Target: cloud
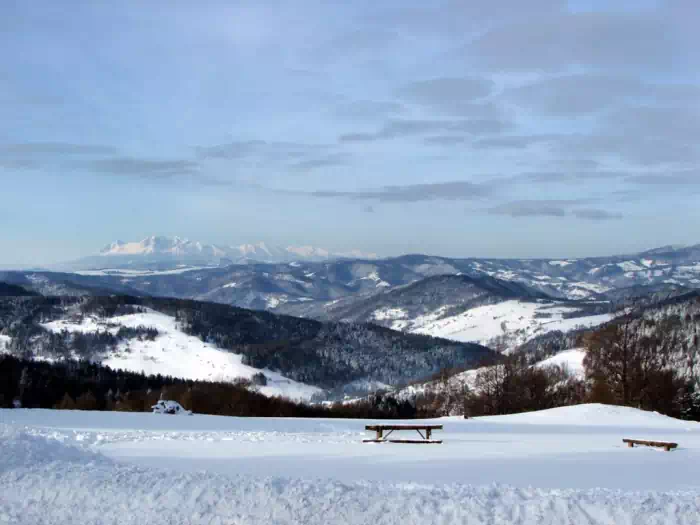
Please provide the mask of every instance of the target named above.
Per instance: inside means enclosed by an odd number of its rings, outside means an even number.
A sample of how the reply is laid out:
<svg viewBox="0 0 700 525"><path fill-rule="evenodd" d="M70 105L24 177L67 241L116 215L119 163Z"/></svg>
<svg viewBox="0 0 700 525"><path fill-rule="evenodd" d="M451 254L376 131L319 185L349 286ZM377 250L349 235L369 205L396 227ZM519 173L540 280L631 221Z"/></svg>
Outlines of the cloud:
<svg viewBox="0 0 700 525"><path fill-rule="evenodd" d="M421 104L430 105L441 105L443 101L460 101L480 99L491 94L495 86L494 81L483 77L443 77L414 82L399 89L397 95Z"/></svg>
<svg viewBox="0 0 700 525"><path fill-rule="evenodd" d="M448 135L437 135L439 136L426 137L424 140L425 143L429 145L450 146L458 145L466 143L466 138L462 136Z"/></svg>
<svg viewBox="0 0 700 525"><path fill-rule="evenodd" d="M577 74L546 78L530 84L509 90L503 94L505 98L511 99L521 106L546 114L556 116L565 116L589 113L612 107L629 98L641 96L647 92L647 85L638 78L619 75L592 73Z"/></svg>
<svg viewBox="0 0 700 525"><path fill-rule="evenodd" d="M57 142L30 142L26 143L17 143L0 145L0 167L9 170L17 171L24 170L39 170L45 168L55 167L79 157L96 157L117 154L117 149L111 146Z"/></svg>
<svg viewBox="0 0 700 525"><path fill-rule="evenodd" d="M58 142L32 142L30 143L23 143L0 145L0 155L16 155L21 156L44 155L102 155L117 154L117 149L111 146L82 144Z"/></svg>
<svg viewBox="0 0 700 525"><path fill-rule="evenodd" d="M556 155L593 158L620 161L627 164L651 168L665 165L694 164L700 161L700 145L696 139L700 134L700 112L695 107L671 106L643 106L629 105L609 112L595 122L591 134L575 133L562 136L551 144L551 151Z"/></svg>
<svg viewBox="0 0 700 525"><path fill-rule="evenodd" d="M316 191L310 195L321 198L346 198L360 200L374 200L382 202L412 202L442 200L470 200L479 199L491 195L491 190L488 186L465 181L453 181L440 183L420 184L401 186L386 186L381 189L355 192L339 191Z"/></svg>
<svg viewBox="0 0 700 525"><path fill-rule="evenodd" d="M132 176L157 179L158 178L167 178L184 175L198 175L200 170L200 165L196 162L188 160L157 160L129 157L114 157L116 158L101 159L95 160L85 164L85 168L89 171L107 175L124 176Z"/></svg>
<svg viewBox="0 0 700 525"><path fill-rule="evenodd" d="M674 28L668 21L653 10L637 11L626 11L606 12L596 11L565 13L527 19L516 23L496 26L487 31L462 50L462 55L476 61L486 68L499 71L555 71L577 66L600 68L662 70L672 68L673 61L668 60L679 50L672 37Z"/></svg>
<svg viewBox="0 0 700 525"><path fill-rule="evenodd" d="M644 81L637 76L588 72L551 77L546 77L533 83L507 90L504 94L504 98L511 100L523 107L552 116L570 116L597 112L616 107L625 102L643 102L656 105L700 102L700 86L688 84L653 84Z"/></svg>
<svg viewBox="0 0 700 525"><path fill-rule="evenodd" d="M577 204L577 201L569 200L520 200L506 203L493 207L488 210L489 214L502 215L507 215L513 217L532 217L536 216L553 217L564 217L567 213L565 207Z"/></svg>
<svg viewBox="0 0 700 525"><path fill-rule="evenodd" d="M495 81L485 77L456 77L454 78L438 78L420 81L405 85L397 90L396 94L399 99L430 111L453 117L465 117L489 120L508 120L504 106L484 98L494 93Z"/></svg>
<svg viewBox="0 0 700 525"><path fill-rule="evenodd" d="M339 142L366 142L417 136L433 133L454 133L485 134L498 133L508 129L508 124L502 121L483 119L460 120L394 119L386 122L382 128L376 132L347 133L339 137Z"/></svg>
<svg viewBox="0 0 700 525"><path fill-rule="evenodd" d="M623 215L619 213L611 212L605 210L589 208L573 210L572 214L576 217L582 219L597 221L616 220L622 219Z"/></svg>
<svg viewBox="0 0 700 525"><path fill-rule="evenodd" d="M496 206L487 210L489 214L504 215L516 218L529 217L553 217L557 218L571 216L579 219L599 221L621 219L621 214L594 208L580 208L578 207L594 201L591 199L583 199L555 200L523 200L513 201Z"/></svg>
<svg viewBox="0 0 700 525"><path fill-rule="evenodd" d="M300 171L311 171L316 169L323 168L350 165L352 157L346 153L339 152L326 155L320 157L303 160L294 163L290 166L293 170Z"/></svg>
<svg viewBox="0 0 700 525"><path fill-rule="evenodd" d="M599 184L600 179L610 180L619 179L624 179L624 177L629 176L629 172L606 170L589 170L585 171L564 170L560 171L536 171L514 175L510 180L520 182L548 184L565 183L582 183L594 181Z"/></svg>
<svg viewBox="0 0 700 525"><path fill-rule="evenodd" d="M688 170L684 171L656 174L644 174L630 177L626 179L628 182L645 185L669 186L677 186L700 185L700 170Z"/></svg>
<svg viewBox="0 0 700 525"><path fill-rule="evenodd" d="M370 205L368 205L364 207L363 210L365 213L374 213L375 211L374 206Z"/></svg>
<svg viewBox="0 0 700 525"><path fill-rule="evenodd" d="M560 135L550 134L534 134L530 135L508 135L493 137L487 137L478 139L472 144L478 148L496 149L499 148L523 149L535 144L546 142L550 142L558 138Z"/></svg>
<svg viewBox="0 0 700 525"><path fill-rule="evenodd" d="M318 144L314 144L278 141L250 140L245 140L216 145L195 148L197 156L203 160L209 159L226 160L238 160L254 158L265 161L276 162L283 162L295 159L299 159L309 156L317 155L328 150L329 146Z"/></svg>
<svg viewBox="0 0 700 525"><path fill-rule="evenodd" d="M405 108L401 103L393 101L381 101L361 100L359 101L349 102L337 106L334 111L335 115L342 118L359 118L357 119L372 118L385 119L404 112Z"/></svg>
<svg viewBox="0 0 700 525"><path fill-rule="evenodd" d="M375 8L369 20L382 27L388 25L408 30L410 34L415 35L422 33L434 34L443 38L446 34L462 38L468 31L481 29L495 22L501 23L517 20L522 17L522 2L518 0L500 0L496 2L482 2L459 0L448 0L440 2L424 2L416 4L404 2L393 4L383 9ZM527 9L529 18L560 12L566 7L566 0L528 0Z"/></svg>

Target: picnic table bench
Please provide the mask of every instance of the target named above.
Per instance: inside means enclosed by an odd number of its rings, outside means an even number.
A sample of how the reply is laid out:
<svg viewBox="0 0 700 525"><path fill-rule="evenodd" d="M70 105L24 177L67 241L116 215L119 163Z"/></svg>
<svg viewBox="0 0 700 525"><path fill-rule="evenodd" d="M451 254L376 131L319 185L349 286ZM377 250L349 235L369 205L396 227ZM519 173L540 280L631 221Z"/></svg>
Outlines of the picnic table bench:
<svg viewBox="0 0 700 525"><path fill-rule="evenodd" d="M665 451L670 451L678 447L678 443L667 442L653 441L630 439L623 439L623 442L628 444L628 448L632 448L636 445L648 446L653 447L664 448Z"/></svg>
<svg viewBox="0 0 700 525"><path fill-rule="evenodd" d="M366 439L362 441L365 443L403 443L426 444L440 444L443 440L435 440L431 439L432 430L442 430L444 425L438 425L418 424L416 425L366 425L366 430L376 432L376 439ZM389 435L395 431L404 431L407 430L416 430L422 439L418 440L402 439L387 439ZM387 434L383 434L386 430ZM425 432L424 435L421 431Z"/></svg>

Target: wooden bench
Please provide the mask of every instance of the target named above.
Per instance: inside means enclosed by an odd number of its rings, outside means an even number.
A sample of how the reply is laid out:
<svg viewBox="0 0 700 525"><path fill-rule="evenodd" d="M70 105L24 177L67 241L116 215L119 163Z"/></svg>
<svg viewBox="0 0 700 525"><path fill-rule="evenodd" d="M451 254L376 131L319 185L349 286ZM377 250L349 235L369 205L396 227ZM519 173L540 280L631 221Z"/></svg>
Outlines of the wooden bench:
<svg viewBox="0 0 700 525"><path fill-rule="evenodd" d="M628 444L628 448L632 448L636 445L648 446L653 447L664 448L665 451L670 451L678 447L677 443L654 441L641 440L631 439L623 439L623 442Z"/></svg>
<svg viewBox="0 0 700 525"><path fill-rule="evenodd" d="M376 439L366 439L362 441L365 443L402 443L425 444L440 444L443 440L431 440L432 431L444 429L442 425L427 425L366 425L366 430L376 432ZM416 430L422 439L418 440L400 439L387 439L389 435L395 431L404 431L407 430ZM387 434L383 434L386 430ZM421 431L425 432L424 435Z"/></svg>

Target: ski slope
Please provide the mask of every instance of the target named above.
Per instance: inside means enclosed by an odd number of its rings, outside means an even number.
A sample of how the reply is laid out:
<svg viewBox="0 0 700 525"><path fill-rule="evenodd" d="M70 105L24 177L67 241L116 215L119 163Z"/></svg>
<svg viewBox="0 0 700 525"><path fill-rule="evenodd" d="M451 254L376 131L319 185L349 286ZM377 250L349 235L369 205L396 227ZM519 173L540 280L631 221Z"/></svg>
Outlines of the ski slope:
<svg viewBox="0 0 700 525"><path fill-rule="evenodd" d="M700 513L700 481L696 467L700 458L700 425L628 408L584 405L528 414L474 419L442 418L444 445L425 447L361 443L368 421L352 420L231 418L211 416L178 417L143 413L111 413L0 409L0 523L35 524L73 524L79 515L81 524L264 524L419 524L467 523L473 525L598 524L697 524ZM623 446L623 436L677 441L680 447L673 452Z"/></svg>
<svg viewBox="0 0 700 525"><path fill-rule="evenodd" d="M240 378L249 379L258 373L263 372L267 378L267 385L255 387L262 393L271 396L279 395L296 400L308 400L314 395L323 391L319 388L294 381L274 371L256 369L242 363L242 356L217 347L180 331L174 317L150 310L145 313L127 315L108 318L84 317L80 323L66 319L51 322L41 325L52 331L88 332L109 331L116 334L121 326L135 328L141 326L152 327L158 330L159 336L153 341L132 339L119 345L117 351L104 357L100 362L112 368L151 374L159 374L194 380L219 381L230 381Z"/></svg>
<svg viewBox="0 0 700 525"><path fill-rule="evenodd" d="M395 321L393 328L422 334L445 338L463 342L472 342L493 347L495 339L504 336L505 350L511 350L538 335L557 330L565 332L578 327L593 327L613 319L613 314L604 314L570 318L564 316L576 312L577 308L554 303L530 302L515 300L508 300L500 303L473 308L463 313L450 317L440 318L441 312L417 318L407 325L405 321Z"/></svg>

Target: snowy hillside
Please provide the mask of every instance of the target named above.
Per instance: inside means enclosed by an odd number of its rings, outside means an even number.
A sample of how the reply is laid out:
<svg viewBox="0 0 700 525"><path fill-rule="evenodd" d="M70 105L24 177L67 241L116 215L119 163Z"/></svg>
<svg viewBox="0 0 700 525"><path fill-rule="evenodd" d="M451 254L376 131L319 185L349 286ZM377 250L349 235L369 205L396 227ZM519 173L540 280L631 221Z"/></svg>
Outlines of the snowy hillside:
<svg viewBox="0 0 700 525"><path fill-rule="evenodd" d="M395 385L424 378L446 367L468 367L492 356L493 352L483 346L403 333L368 324L327 323L210 303L163 298L145 298L118 296L37 298L0 298L0 333L11 338L9 350L13 356L52 360L80 359L148 373L214 380L254 375L261 388L296 397L297 389L303 389L305 398L321 389L341 395L343 391L381 383ZM256 372L265 371L267 383Z"/></svg>
<svg viewBox="0 0 700 525"><path fill-rule="evenodd" d="M483 367L450 375L446 380L433 380L415 383L396 390L390 394L401 400L410 400L416 398L416 396L439 395L443 394L448 390L452 392L462 393L466 390L478 394L479 390L476 380L478 374L482 371L489 369L489 367ZM586 352L581 349L571 349L531 365L537 368L558 367L575 378L584 380L585 372L583 361Z"/></svg>
<svg viewBox="0 0 700 525"><path fill-rule="evenodd" d="M500 347L505 351L511 350L536 336L553 331L567 331L579 327L593 327L604 323L614 318L613 314L601 314L567 318L566 314L575 315L580 311L575 307L544 301L532 302L513 300L496 304L481 306L451 317L441 317L442 310L438 310L432 314L408 321L401 319L401 312L378 312L377 315L393 315L392 328L465 342L476 342L493 348Z"/></svg>
<svg viewBox="0 0 700 525"><path fill-rule="evenodd" d="M139 413L113 413L25 410L0 410L0 520L21 525L72 523L78 514L83 525L165 523L325 524L329 523L398 525L460 523L479 525L631 524L694 525L700 512L700 486L695 467L700 459L700 425L627 408L586 405L542 412L471 420L444 418L434 422L444 425L443 444L417 449L409 445L363 445L365 420L227 418L211 416L176 417ZM628 450L621 440L630 437L675 441L680 447L671 453L641 447Z"/></svg>
<svg viewBox="0 0 700 525"><path fill-rule="evenodd" d="M267 385L256 387L264 395L279 395L297 400L307 400L323 391L319 388L294 381L270 370L261 370L242 364L242 356L203 342L198 338L184 333L180 330L174 318L155 311L102 319L94 317L84 317L79 324L68 320L57 320L42 325L53 332L67 331L72 332L94 333L106 331L115 334L123 327L133 328L144 327L155 328L159 334L153 342L146 339L131 339L118 345L116 350L101 358L101 363L112 368L144 373L167 375L185 379L228 382L237 379L252 379L256 374L263 373L267 379Z"/></svg>

